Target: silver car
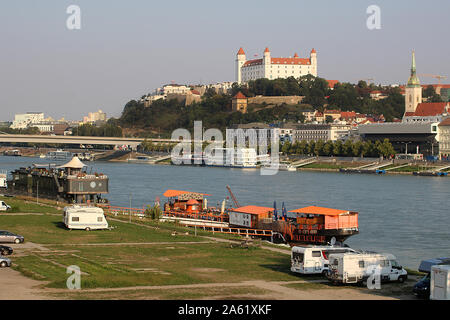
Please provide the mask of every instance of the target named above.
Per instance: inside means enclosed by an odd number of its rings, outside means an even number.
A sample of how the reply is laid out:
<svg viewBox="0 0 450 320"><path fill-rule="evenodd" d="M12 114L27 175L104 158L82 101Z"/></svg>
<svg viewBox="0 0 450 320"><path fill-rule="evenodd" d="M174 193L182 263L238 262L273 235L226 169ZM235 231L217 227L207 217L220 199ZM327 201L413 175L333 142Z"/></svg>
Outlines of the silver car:
<svg viewBox="0 0 450 320"><path fill-rule="evenodd" d="M4 243L6 242L19 244L24 242L24 237L20 235L15 234L8 231L2 230L0 230L0 243Z"/></svg>
<svg viewBox="0 0 450 320"><path fill-rule="evenodd" d="M11 260L8 258L4 257L0 255L0 267L10 267L11 265Z"/></svg>

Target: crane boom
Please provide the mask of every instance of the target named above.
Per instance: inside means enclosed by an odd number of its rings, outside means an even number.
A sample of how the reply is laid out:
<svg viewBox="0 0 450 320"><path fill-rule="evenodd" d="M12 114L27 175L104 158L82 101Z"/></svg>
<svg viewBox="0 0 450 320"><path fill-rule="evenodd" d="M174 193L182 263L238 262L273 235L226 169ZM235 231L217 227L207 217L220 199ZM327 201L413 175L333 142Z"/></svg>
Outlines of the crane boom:
<svg viewBox="0 0 450 320"><path fill-rule="evenodd" d="M240 206L236 198L232 192L230 187L227 185L226 187L228 191L229 192L234 204L236 208L239 208Z"/></svg>

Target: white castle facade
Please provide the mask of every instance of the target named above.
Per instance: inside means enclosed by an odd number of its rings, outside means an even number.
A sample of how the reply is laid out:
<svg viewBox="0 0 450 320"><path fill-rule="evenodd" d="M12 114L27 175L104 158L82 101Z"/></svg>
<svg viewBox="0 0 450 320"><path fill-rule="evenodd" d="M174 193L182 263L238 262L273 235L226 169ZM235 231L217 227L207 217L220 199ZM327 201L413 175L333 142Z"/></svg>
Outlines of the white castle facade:
<svg viewBox="0 0 450 320"><path fill-rule="evenodd" d="M236 63L236 82L239 84L261 78L265 78L270 79L294 77L295 78L310 74L317 77L317 53L315 49L311 50L309 58L301 58L295 53L294 57L282 58L271 57L271 53L267 47L264 52L263 58L250 60L247 60L244 50L240 48L237 54Z"/></svg>

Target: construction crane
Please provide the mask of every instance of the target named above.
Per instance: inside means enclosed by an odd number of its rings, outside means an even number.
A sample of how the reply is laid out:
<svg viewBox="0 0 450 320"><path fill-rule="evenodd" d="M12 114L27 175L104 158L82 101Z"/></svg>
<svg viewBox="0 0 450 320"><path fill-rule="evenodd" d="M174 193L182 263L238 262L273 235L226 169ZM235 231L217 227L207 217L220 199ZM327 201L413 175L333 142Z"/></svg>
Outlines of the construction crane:
<svg viewBox="0 0 450 320"><path fill-rule="evenodd" d="M240 206L236 198L232 192L230 187L227 185L226 187L228 191L229 192L234 204L236 208L239 208Z"/></svg>
<svg viewBox="0 0 450 320"><path fill-rule="evenodd" d="M369 78L367 79L362 79L360 80L364 81L369 85L371 81L372 83L374 79L373 78Z"/></svg>
<svg viewBox="0 0 450 320"><path fill-rule="evenodd" d="M440 85L442 79L446 79L448 77L446 76L439 75L429 74L419 74L419 76L430 77L438 79L438 85Z"/></svg>

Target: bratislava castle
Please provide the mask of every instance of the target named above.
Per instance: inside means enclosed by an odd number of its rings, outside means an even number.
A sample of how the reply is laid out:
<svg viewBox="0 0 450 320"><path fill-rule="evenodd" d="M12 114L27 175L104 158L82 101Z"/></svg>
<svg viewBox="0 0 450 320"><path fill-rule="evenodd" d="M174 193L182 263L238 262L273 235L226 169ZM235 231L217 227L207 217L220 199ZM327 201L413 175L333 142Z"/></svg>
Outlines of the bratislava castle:
<svg viewBox="0 0 450 320"><path fill-rule="evenodd" d="M244 82L261 78L273 79L280 78L287 78L292 76L296 78L309 74L317 76L317 53L315 49L311 50L309 58L301 58L295 53L294 57L284 58L279 58L271 57L271 53L267 47L264 52L263 58L250 60L247 60L244 50L240 48L237 54L236 63L236 82L240 84Z"/></svg>

